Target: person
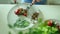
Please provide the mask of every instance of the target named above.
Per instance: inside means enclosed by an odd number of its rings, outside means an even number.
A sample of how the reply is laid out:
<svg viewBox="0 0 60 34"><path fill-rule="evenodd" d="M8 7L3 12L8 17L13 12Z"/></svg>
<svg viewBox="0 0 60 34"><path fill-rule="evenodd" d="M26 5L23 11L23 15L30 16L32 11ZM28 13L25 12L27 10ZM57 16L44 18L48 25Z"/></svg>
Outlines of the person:
<svg viewBox="0 0 60 34"><path fill-rule="evenodd" d="M46 4L46 1L48 0L24 0L25 3L30 3L39 5L42 4Z"/></svg>

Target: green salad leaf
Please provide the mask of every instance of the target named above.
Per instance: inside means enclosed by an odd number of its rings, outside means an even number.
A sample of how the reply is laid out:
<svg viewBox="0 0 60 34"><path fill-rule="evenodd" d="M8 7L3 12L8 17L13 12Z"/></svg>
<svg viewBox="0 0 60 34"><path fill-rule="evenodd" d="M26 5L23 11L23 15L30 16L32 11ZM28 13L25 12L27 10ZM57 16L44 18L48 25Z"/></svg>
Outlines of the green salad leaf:
<svg viewBox="0 0 60 34"><path fill-rule="evenodd" d="M28 21L24 20L23 21L19 20L15 22L17 23L14 24L14 27L23 28L27 27L27 25L28 27L30 23Z"/></svg>

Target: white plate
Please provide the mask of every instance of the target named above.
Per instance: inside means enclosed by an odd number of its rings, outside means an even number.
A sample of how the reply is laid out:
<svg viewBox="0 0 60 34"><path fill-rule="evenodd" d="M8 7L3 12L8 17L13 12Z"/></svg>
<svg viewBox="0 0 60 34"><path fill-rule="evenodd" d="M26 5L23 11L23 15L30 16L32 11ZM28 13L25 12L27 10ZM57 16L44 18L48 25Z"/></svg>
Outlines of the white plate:
<svg viewBox="0 0 60 34"><path fill-rule="evenodd" d="M15 12L18 8L22 8L26 9L28 7L26 6L30 6L27 4L21 4L14 6L9 12L7 17L8 21L8 24L11 24L13 27L13 25L19 17L16 15L15 16L14 10ZM26 14L28 14L26 18L28 18L27 21L29 18L29 21L32 22L34 21L30 21L31 17L33 13L38 12L39 14L38 18L44 18L44 17L42 13L38 8L38 10L34 7L32 6L28 11L28 13ZM24 27L23 29L19 28L12 29L15 30L21 30L25 29L24 30L26 29L31 28L33 25L32 23L26 28L24 29ZM21 16L20 15L20 17L21 17ZM23 17L22 16L22 18L23 18ZM30 27L30 26L31 26L31 27Z"/></svg>

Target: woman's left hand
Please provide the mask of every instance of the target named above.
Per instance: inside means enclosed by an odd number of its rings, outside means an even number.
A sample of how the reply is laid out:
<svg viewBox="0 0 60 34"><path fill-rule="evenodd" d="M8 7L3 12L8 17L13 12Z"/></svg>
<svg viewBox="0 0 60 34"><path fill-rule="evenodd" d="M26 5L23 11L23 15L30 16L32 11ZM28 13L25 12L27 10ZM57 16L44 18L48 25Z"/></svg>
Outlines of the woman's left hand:
<svg viewBox="0 0 60 34"><path fill-rule="evenodd" d="M36 2L40 2L42 0L35 0Z"/></svg>
<svg viewBox="0 0 60 34"><path fill-rule="evenodd" d="M32 3L33 4L36 2L40 2L42 0L33 0Z"/></svg>

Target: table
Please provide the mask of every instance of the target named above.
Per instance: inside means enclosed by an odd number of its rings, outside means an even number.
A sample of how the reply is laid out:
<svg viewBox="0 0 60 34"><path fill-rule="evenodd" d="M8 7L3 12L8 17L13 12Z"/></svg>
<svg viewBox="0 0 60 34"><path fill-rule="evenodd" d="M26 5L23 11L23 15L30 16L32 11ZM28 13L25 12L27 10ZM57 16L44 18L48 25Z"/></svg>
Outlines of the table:
<svg viewBox="0 0 60 34"><path fill-rule="evenodd" d="M44 20L49 19L56 19L60 20L60 6L58 5L39 5L37 6L35 5L33 6L37 8L35 9L39 8L41 12L42 12L44 16ZM11 5L13 4L0 4L0 34L8 34L9 29L10 30L7 25L8 24L7 20L7 16L9 11L12 7L16 5L16 4Z"/></svg>

